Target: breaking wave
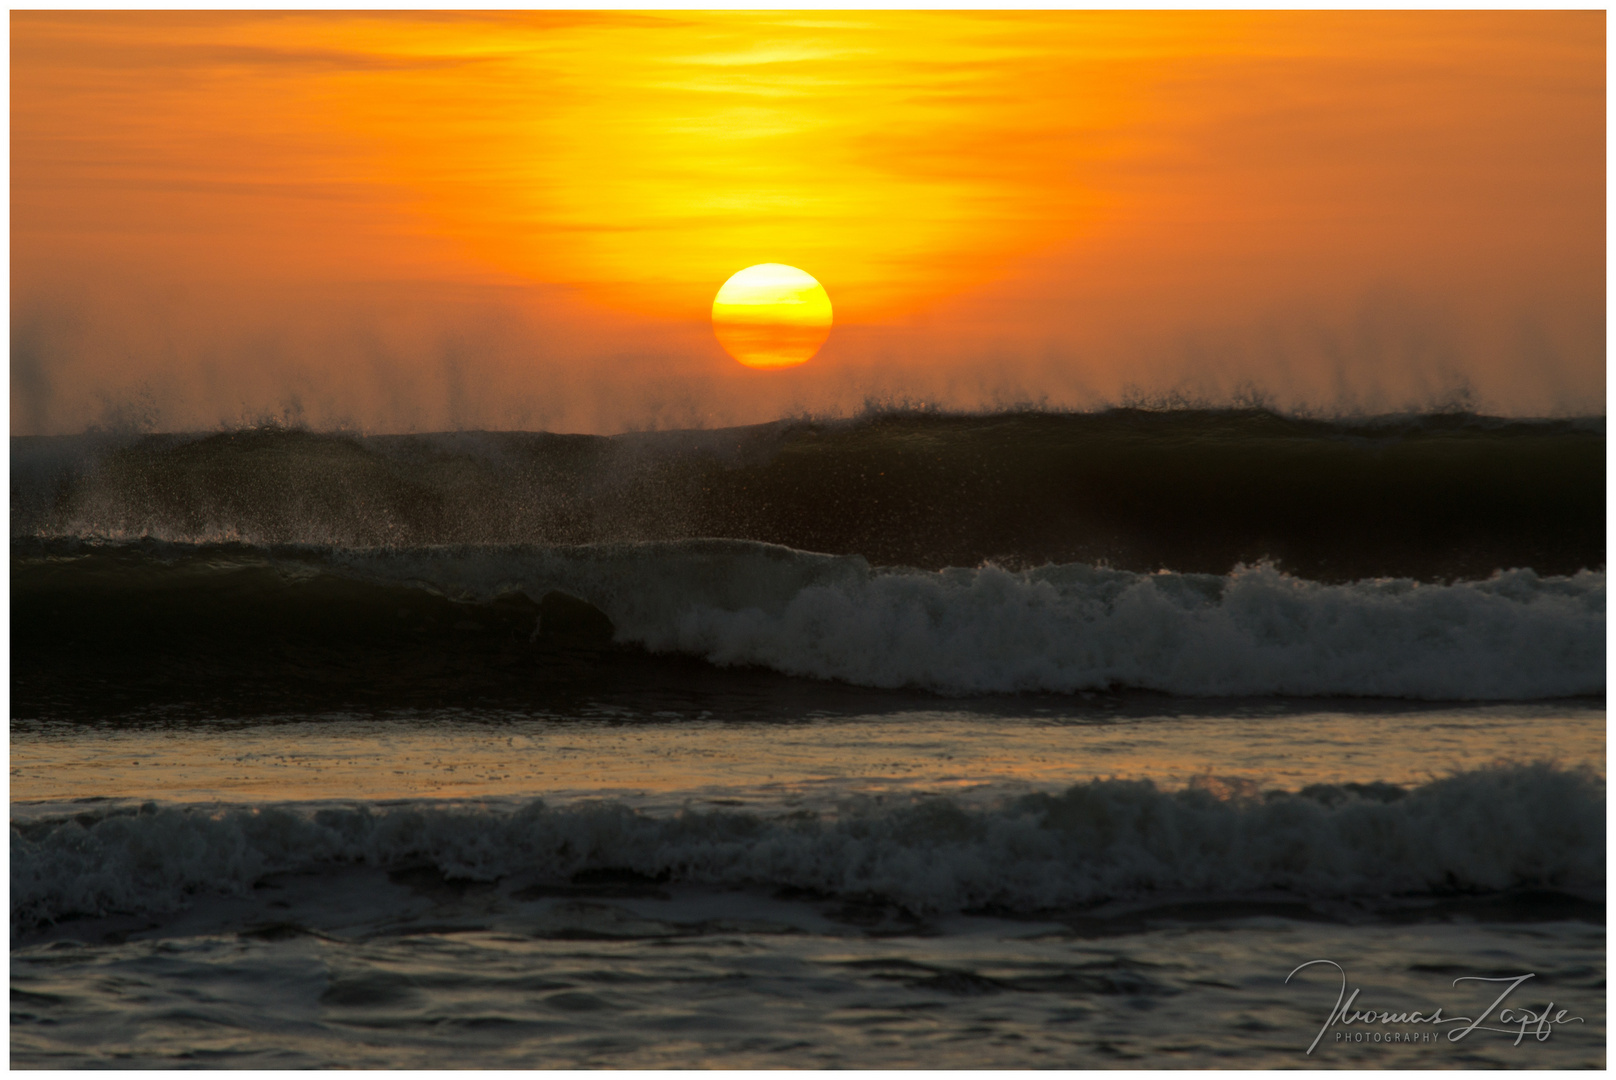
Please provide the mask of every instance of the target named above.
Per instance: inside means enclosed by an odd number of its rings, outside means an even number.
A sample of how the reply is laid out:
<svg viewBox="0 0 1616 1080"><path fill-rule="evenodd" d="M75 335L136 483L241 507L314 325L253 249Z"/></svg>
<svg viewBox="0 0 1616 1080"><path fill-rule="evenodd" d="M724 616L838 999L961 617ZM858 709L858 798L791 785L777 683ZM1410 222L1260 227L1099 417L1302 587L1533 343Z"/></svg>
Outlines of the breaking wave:
<svg viewBox="0 0 1616 1080"><path fill-rule="evenodd" d="M1388 578L1330 585L1294 577L1265 564L1222 575L1143 574L1078 564L1024 570L873 568L861 557L819 555L739 540L569 547L437 548L383 551L291 547L54 541L13 543L14 660L25 679L35 660L86 665L124 655L138 665L266 663L304 645L299 663L339 669L356 650L453 658L461 667L532 664L571 625L587 645L698 657L717 665L754 665L793 675L882 688L908 687L954 694L1079 691L1126 687L1189 695L1350 695L1442 700L1514 700L1603 693L1605 685L1605 576L1592 570L1555 578L1523 568L1447 585Z"/></svg>
<svg viewBox="0 0 1616 1080"><path fill-rule="evenodd" d="M1118 411L1089 414L1019 413L973 416L889 412L841 422L788 421L748 428L593 436L481 432L386 436L255 430L196 435L14 437L11 442L11 536L62 536L338 546L539 545L729 538L866 558L874 565L924 568L1100 563L1127 570L1217 573L1266 560L1308 579L1338 582L1374 577L1478 578L1511 566L1561 575L1604 566L1604 421L1508 421L1470 416L1409 416L1347 421L1304 420L1258 411Z"/></svg>
<svg viewBox="0 0 1616 1080"><path fill-rule="evenodd" d="M863 804L831 818L721 811L652 816L612 802L553 807L538 800L515 807L446 805L192 808L155 806L61 820L12 823L11 898L14 930L75 915L172 910L201 894L243 893L271 873L313 874L345 863L387 868L427 862L451 879L563 882L588 871L617 870L657 881L728 886L790 887L843 896L877 896L920 911L955 911L989 906L1024 912L1158 893L1216 896L1280 890L1302 897L1349 897L1501 890L1524 886L1584 890L1604 888L1605 784L1591 773L1532 764L1466 772L1407 789L1385 784L1319 786L1292 793L1220 793L1203 786L1167 792L1146 781L1100 780L976 809L940 797L899 806Z"/></svg>

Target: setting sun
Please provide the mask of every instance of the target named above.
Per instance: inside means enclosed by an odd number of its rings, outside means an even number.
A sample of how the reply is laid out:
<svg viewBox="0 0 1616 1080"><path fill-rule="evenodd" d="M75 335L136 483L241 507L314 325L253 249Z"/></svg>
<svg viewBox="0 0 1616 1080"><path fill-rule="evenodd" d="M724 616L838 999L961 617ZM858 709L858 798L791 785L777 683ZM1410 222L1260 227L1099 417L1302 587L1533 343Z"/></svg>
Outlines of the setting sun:
<svg viewBox="0 0 1616 1080"><path fill-rule="evenodd" d="M732 275L719 289L712 306L713 330L724 349L743 365L756 368L780 368L798 365L815 356L828 335L833 319L831 303L825 289L815 278L798 268L770 263L751 266Z"/></svg>

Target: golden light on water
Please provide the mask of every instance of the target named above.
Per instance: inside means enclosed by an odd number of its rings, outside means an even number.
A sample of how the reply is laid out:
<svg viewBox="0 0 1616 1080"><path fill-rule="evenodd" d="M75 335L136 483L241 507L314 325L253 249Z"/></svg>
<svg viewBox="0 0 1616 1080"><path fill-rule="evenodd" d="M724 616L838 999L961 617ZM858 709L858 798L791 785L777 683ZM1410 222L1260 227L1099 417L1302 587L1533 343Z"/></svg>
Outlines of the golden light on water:
<svg viewBox="0 0 1616 1080"><path fill-rule="evenodd" d="M723 348L740 363L753 368L772 369L803 364L817 353L828 335L834 318L827 291L814 277L795 267L773 263L750 266L732 275L721 287L713 300L712 313L714 332Z"/></svg>

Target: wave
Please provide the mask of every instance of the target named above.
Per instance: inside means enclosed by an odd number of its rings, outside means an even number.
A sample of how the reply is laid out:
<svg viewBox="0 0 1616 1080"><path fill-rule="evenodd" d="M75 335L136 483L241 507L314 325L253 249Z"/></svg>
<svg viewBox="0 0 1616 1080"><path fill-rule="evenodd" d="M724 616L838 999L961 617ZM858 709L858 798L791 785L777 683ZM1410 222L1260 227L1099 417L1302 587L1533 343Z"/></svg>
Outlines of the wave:
<svg viewBox="0 0 1616 1080"><path fill-rule="evenodd" d="M1602 891L1605 871L1604 783L1591 773L1536 765L1498 767L1453 775L1408 790L1386 784L1316 786L1293 793L1220 793L1206 786L1166 792L1147 781L1100 780L975 809L941 797L899 806L863 804L832 818L719 811L653 816L613 803L519 806L159 807L12 824L11 897L13 931L75 915L175 910L201 894L243 894L271 873L315 874L343 864L395 867L427 863L452 880L563 882L609 871L673 883L794 888L841 896L876 896L925 913L991 907L1023 913L1158 893L1217 896L1281 890L1300 897L1365 897L1502 890L1523 887Z"/></svg>
<svg viewBox="0 0 1616 1080"><path fill-rule="evenodd" d="M995 566L937 571L872 567L863 557L814 554L739 540L569 547L456 547L383 550L59 541L14 542L12 567L14 691L25 698L42 671L93 684L97 663L146 672L170 666L233 680L250 667L274 681L318 669L359 682L407 681L415 670L532 671L560 645L628 655L669 654L879 688L907 687L953 694L1085 691L1127 687L1186 695L1343 695L1445 700L1527 699L1603 693L1605 682L1605 574L1591 571L1556 577L1518 568L1482 580L1439 584L1392 578L1333 584L1300 579L1265 564L1218 575L1132 572L1077 564L1014 571Z"/></svg>
<svg viewBox="0 0 1616 1080"><path fill-rule="evenodd" d="M12 437L11 535L298 543L355 547L454 544L565 544L731 538L868 558L874 565L924 568L1100 563L1127 570L1220 573L1267 559L1302 577L1338 582L1370 577L1475 578L1515 565L1561 575L1604 566L1604 434L1602 421L1508 421L1466 416L1393 417L1352 421L1305 420L1258 411L1118 411L1088 414L1022 413L976 416L883 412L843 422L785 421L757 427L597 437L485 432L380 437L273 429L195 435Z"/></svg>

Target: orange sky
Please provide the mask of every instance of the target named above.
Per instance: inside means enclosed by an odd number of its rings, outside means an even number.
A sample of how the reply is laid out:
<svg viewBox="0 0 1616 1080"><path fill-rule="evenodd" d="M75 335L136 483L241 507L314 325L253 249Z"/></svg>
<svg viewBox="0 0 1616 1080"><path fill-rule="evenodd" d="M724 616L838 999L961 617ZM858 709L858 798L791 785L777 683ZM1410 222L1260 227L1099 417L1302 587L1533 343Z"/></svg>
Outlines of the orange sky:
<svg viewBox="0 0 1616 1080"><path fill-rule="evenodd" d="M870 399L975 408L1034 401L1080 407L1170 395L1221 401L1254 391L1287 408L1376 411L1465 400L1484 412L1604 413L1604 13L885 12L195 13L12 13L12 432L74 431L93 424L203 429L273 415L382 431L482 427L593 431L753 422L801 412L851 412ZM715 290L737 269L771 261L802 267L829 290L838 321L820 355L796 369L749 371L724 354L707 323Z"/></svg>

